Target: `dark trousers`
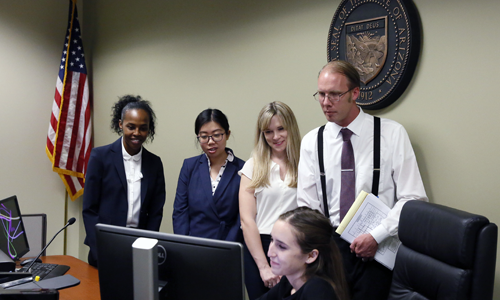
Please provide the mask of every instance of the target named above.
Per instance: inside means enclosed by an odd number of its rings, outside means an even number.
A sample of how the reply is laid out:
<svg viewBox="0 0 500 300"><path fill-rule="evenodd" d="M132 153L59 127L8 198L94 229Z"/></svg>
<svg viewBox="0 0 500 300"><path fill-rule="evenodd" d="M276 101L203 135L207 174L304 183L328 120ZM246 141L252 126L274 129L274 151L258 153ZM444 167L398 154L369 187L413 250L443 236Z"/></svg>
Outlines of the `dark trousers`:
<svg viewBox="0 0 500 300"><path fill-rule="evenodd" d="M253 300L258 298L270 290L264 284L261 278L259 270L245 243L244 250L244 259L245 283L248 295L250 300ZM269 257L267 257L267 254L271 240L270 235L260 235L263 248L265 254L269 264Z"/></svg>
<svg viewBox="0 0 500 300"><path fill-rule="evenodd" d="M88 257L88 263L92 266L96 267L96 268L98 267L97 260L92 256L92 252L89 252Z"/></svg>
<svg viewBox="0 0 500 300"><path fill-rule="evenodd" d="M392 271L374 260L373 261L363 262L361 258L356 257L356 253L351 253L350 244L344 240L337 233L333 233L333 237L337 244L342 255L345 273L350 290L351 300L364 300L368 299L373 300L386 300L388 297L390 287L392 279Z"/></svg>

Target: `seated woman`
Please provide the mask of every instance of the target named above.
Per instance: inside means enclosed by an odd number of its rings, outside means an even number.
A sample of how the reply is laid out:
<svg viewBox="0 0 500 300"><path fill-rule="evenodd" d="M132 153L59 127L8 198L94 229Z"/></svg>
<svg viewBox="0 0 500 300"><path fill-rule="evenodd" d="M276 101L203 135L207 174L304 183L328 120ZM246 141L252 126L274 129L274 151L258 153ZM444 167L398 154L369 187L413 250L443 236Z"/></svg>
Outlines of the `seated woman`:
<svg viewBox="0 0 500 300"><path fill-rule="evenodd" d="M279 281L279 277L273 274L265 254L269 248L271 228L281 214L297 207L297 172L300 149L300 135L296 119L290 107L282 102L276 101L270 103L263 107L258 116L254 149L251 157L245 164L241 171L240 197L240 211L242 227L245 243L244 257L245 271L245 283L248 294L250 300L254 300L265 293Z"/></svg>
<svg viewBox="0 0 500 300"><path fill-rule="evenodd" d="M258 300L284 299L291 300L305 300L309 299L320 300L348 300L347 285L343 272L342 260L336 244L332 238L333 228L327 218L318 211L305 207L300 207L281 215L274 225L271 234L272 239L268 253L271 263L271 268L273 273L282 277L278 284Z"/></svg>
<svg viewBox="0 0 500 300"><path fill-rule="evenodd" d="M199 114L195 122L195 131L199 143L204 153L200 155L185 160L180 172L174 204L173 219L173 225L174 233L199 237L241 242L242 236L239 217L238 198L240 179L237 171L244 166L244 161L236 157L230 148L226 148L226 143L230 135L229 125L227 117L218 109L207 109Z"/></svg>
<svg viewBox="0 0 500 300"><path fill-rule="evenodd" d="M127 95L121 98L113 107L111 126L112 130L122 136L112 144L92 149L86 174L82 213L86 232L85 244L89 246L90 250L88 258L89 264L97 267L97 255L95 229L97 223L116 225L158 231L162 220L165 197L165 182L162 162L160 158L143 147L143 143L154 140L156 118L149 102L138 96Z"/></svg>

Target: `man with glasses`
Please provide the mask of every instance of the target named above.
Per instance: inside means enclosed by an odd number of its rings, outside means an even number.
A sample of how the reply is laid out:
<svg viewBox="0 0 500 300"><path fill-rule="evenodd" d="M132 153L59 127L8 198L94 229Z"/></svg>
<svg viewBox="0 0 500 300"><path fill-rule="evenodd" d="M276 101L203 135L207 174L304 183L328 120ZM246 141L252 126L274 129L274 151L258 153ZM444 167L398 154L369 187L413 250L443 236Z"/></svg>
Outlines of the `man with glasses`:
<svg viewBox="0 0 500 300"><path fill-rule="evenodd" d="M380 119L380 134L374 134L375 118L367 114L355 103L360 93L360 76L352 65L344 61L332 61L323 67L318 77L318 90L313 96L319 103L328 122L323 128L317 128L308 133L302 140L298 176L297 200L299 206L307 206L325 213L334 227L338 227L342 219L357 195L363 190L367 192L378 191L378 197L391 208L391 212L381 224L366 234L360 235L350 244L340 238L338 234L334 233L334 238L342 254L346 275L350 288L352 299L387 299L392 277L392 271L373 260L379 244L390 236L397 235L400 212L404 203L410 200L427 200L414 152L407 134L403 126L392 120ZM374 136L380 136L380 167L374 169ZM318 148L318 142L322 143L324 171L320 171ZM320 174L324 174L323 187ZM322 141L317 140L319 133Z"/></svg>

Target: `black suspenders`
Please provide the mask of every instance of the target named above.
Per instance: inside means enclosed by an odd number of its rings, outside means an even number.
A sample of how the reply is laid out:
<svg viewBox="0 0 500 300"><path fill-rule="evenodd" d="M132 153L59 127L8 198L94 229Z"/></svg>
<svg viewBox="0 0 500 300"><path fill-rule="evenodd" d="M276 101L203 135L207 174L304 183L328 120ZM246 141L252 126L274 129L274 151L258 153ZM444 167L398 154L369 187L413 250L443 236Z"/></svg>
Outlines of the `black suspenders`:
<svg viewBox="0 0 500 300"><path fill-rule="evenodd" d="M380 118L375 116L374 117L374 147L373 154L374 152L373 163L374 165L373 172L372 193L376 196L378 196L379 183L380 177L380 131L381 133L380 124ZM327 218L329 218L329 214L327 198L326 189L326 175L324 169L323 146L323 133L325 125L319 127L317 139L318 149L318 158L320 173L321 184L323 197L323 201L324 213Z"/></svg>
<svg viewBox="0 0 500 300"><path fill-rule="evenodd" d="M372 193L376 196L378 196L379 187L380 171L380 118L374 116L374 144L373 155L374 153L373 162L373 172Z"/></svg>
<svg viewBox="0 0 500 300"><path fill-rule="evenodd" d="M323 149L323 133L325 126L326 125L324 125L319 128L317 139L318 139L318 157L320 172L321 186L322 188L323 200L324 213L327 218L331 217L329 215L329 214L327 198L326 189L326 175L324 170Z"/></svg>

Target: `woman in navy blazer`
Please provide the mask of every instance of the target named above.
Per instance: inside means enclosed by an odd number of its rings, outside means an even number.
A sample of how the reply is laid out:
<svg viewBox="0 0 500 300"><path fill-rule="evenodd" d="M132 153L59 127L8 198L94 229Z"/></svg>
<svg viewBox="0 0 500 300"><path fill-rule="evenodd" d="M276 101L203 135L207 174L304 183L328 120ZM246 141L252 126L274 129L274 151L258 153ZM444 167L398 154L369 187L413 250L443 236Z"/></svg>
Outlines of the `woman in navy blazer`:
<svg viewBox="0 0 500 300"><path fill-rule="evenodd" d="M174 233L199 237L242 242L242 233L240 227L238 194L239 194L240 177L237 172L244 166L244 161L234 156L233 151L225 146L230 134L228 119L219 109L208 109L199 114L195 122L195 132L204 154L186 159L180 172L174 205L173 220Z"/></svg>
<svg viewBox="0 0 500 300"><path fill-rule="evenodd" d="M84 243L90 247L89 258L89 264L97 267L97 255L95 229L97 223L126 226L158 231L161 223L165 198L165 183L162 160L141 146L148 139L153 140L155 131L155 116L148 101L141 100L140 96L124 96L114 105L113 112L112 129L123 136L111 144L92 149L86 174L82 213L87 235ZM134 166L140 166L140 170L134 171ZM137 192L134 198L133 192Z"/></svg>

